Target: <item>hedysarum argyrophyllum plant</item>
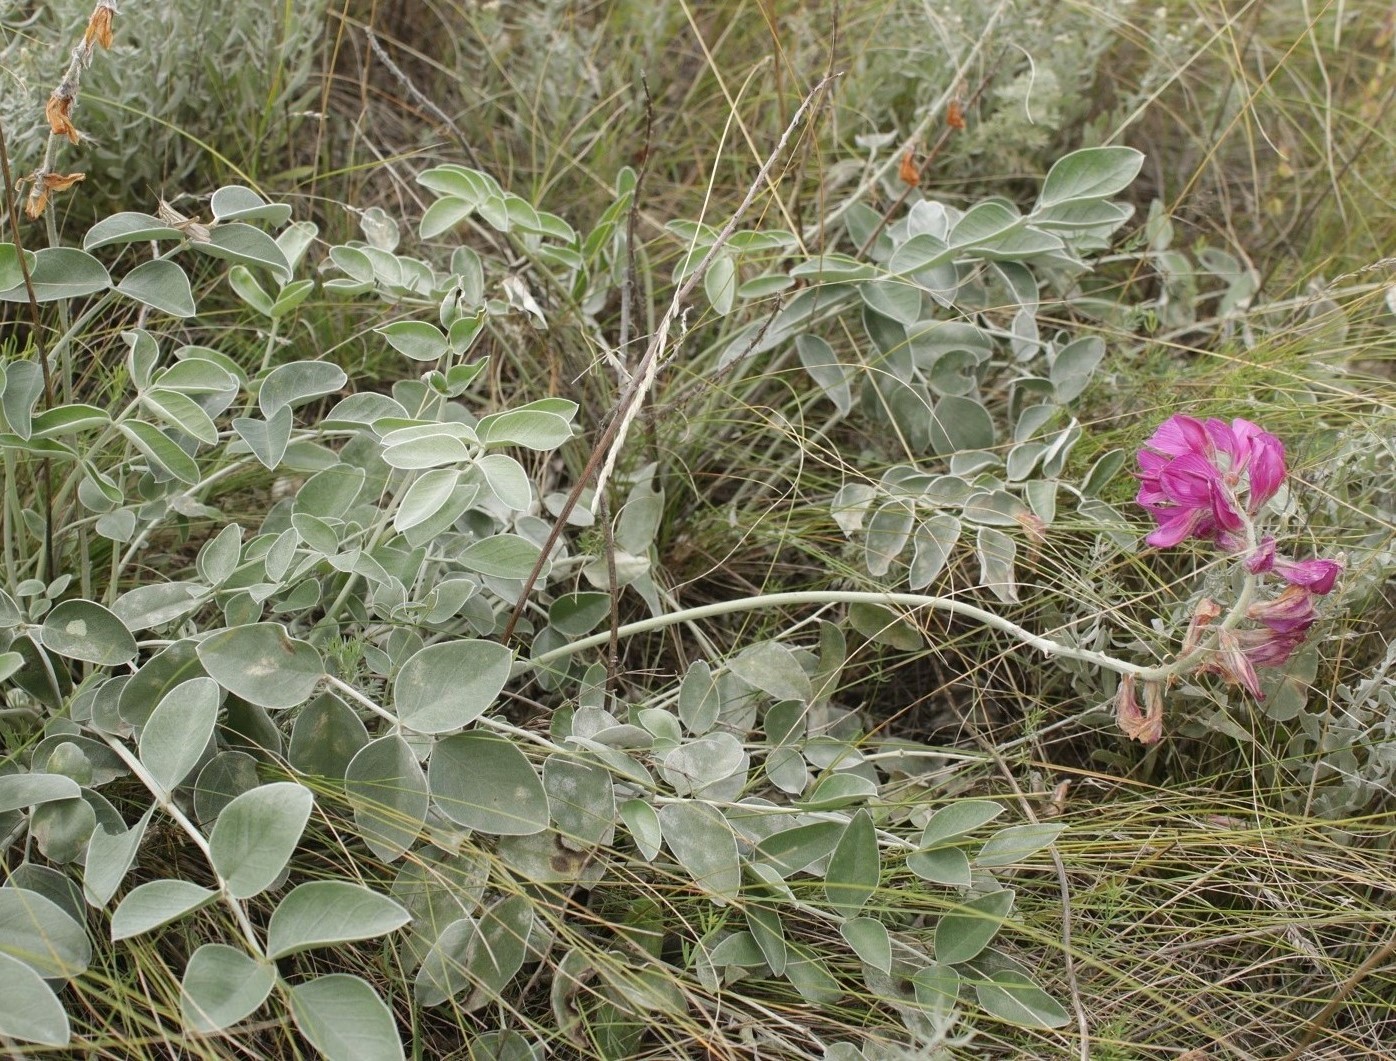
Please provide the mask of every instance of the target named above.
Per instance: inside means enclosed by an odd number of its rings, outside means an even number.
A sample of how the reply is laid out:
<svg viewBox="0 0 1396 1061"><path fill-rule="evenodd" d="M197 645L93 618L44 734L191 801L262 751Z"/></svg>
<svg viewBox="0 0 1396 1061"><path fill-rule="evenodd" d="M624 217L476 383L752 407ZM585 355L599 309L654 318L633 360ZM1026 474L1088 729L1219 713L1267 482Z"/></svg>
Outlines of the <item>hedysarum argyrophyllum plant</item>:
<svg viewBox="0 0 1396 1061"><path fill-rule="evenodd" d="M1279 555L1274 535L1266 533L1265 509L1286 479L1284 447L1278 438L1245 419L1203 421L1177 414L1164 422L1139 451L1140 485L1136 500L1159 524L1145 539L1149 546L1166 549L1189 539L1203 540L1240 563L1244 573L1229 608L1207 596L1197 603L1178 658L1151 676L1124 674L1117 700L1117 718L1123 731L1146 744L1158 740L1162 733L1163 688L1173 677L1192 672L1214 673L1263 700L1257 669L1284 667L1318 617L1314 599L1330 592L1343 568L1342 559L1320 558L1298 561ZM1136 685L1142 678L1144 709L1136 699Z"/></svg>

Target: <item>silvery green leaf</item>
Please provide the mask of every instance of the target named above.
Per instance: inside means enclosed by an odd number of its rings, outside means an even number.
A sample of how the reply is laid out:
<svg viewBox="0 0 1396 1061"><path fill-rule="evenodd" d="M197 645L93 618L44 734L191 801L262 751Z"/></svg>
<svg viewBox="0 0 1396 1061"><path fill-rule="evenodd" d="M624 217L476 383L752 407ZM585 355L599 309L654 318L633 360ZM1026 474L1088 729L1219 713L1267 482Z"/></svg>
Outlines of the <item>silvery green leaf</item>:
<svg viewBox="0 0 1396 1061"><path fill-rule="evenodd" d="M83 885L85 898L95 906L105 906L113 896L135 859L148 824L155 808L151 807L134 826L120 833L110 833L101 828L95 830L88 844Z"/></svg>
<svg viewBox="0 0 1396 1061"><path fill-rule="evenodd" d="M850 820L830 858L825 875L825 896L830 905L846 916L854 916L878 888L881 876L881 863L875 828L866 809L860 809Z"/></svg>
<svg viewBox="0 0 1396 1061"><path fill-rule="evenodd" d="M317 696L298 713L292 733L288 754L289 762L299 773L342 781L353 758L369 741L367 729L352 709L340 698L329 692Z"/></svg>
<svg viewBox="0 0 1396 1061"><path fill-rule="evenodd" d="M174 879L161 879L141 884L128 893L118 905L111 918L111 937L114 942L149 931L216 900L219 893L190 882Z"/></svg>
<svg viewBox="0 0 1396 1061"><path fill-rule="evenodd" d="M892 968L891 943L887 929L881 922L871 917L854 917L840 924L840 933L861 960L885 973L890 973Z"/></svg>
<svg viewBox="0 0 1396 1061"><path fill-rule="evenodd" d="M209 839L210 856L214 868L226 882L229 892L236 898L248 898L261 892L271 885L284 869L300 839L314 802L310 789L291 782L273 782L240 795L224 808L215 824Z"/></svg>
<svg viewBox="0 0 1396 1061"><path fill-rule="evenodd" d="M241 950L224 944L206 943L198 948L189 959L181 985L180 1010L185 1023L199 1032L218 1031L238 1023L259 1008L269 995L276 980L276 969L271 963L254 959Z"/></svg>
<svg viewBox="0 0 1396 1061"><path fill-rule="evenodd" d="M995 867L1015 864L1054 842L1066 827L1061 824L1040 824L1036 823L1010 827L999 831L986 842L974 859L976 865L982 867Z"/></svg>
<svg viewBox="0 0 1396 1061"><path fill-rule="evenodd" d="M1144 155L1135 149L1124 147L1097 147L1078 150L1062 157L1050 169L1040 193L1037 206L1039 210L1075 200L1104 199L1116 194L1129 186L1142 167Z"/></svg>
<svg viewBox="0 0 1396 1061"><path fill-rule="evenodd" d="M1018 590L1015 571L1016 544L1013 538L992 527L983 526L977 531L976 550L980 564L980 584L988 588L1003 602L1010 603L1018 600Z"/></svg>
<svg viewBox="0 0 1396 1061"><path fill-rule="evenodd" d="M1048 995L1027 976L1012 968L987 973L986 980L975 982L975 992L980 1005L988 1012L999 1018L1022 1026L1048 1029L1062 1027L1070 1022L1070 1016L1063 1007Z"/></svg>
<svg viewBox="0 0 1396 1061"><path fill-rule="evenodd" d="M41 303L85 296L111 287L110 277L102 263L85 251L74 248L40 248L34 253L30 276L34 300ZM30 297L28 288L22 283L0 291L0 302L28 302Z"/></svg>
<svg viewBox="0 0 1396 1061"><path fill-rule="evenodd" d="M331 974L289 987L288 994L292 1016L301 1034L330 1061L402 1061L404 1054L393 1016L375 990L361 978L346 974Z"/></svg>
<svg viewBox="0 0 1396 1061"><path fill-rule="evenodd" d="M0 1036L47 1046L66 1047L71 1038L70 1024L62 1004L37 971L0 950L0 982L5 983L5 990L0 993Z"/></svg>
<svg viewBox="0 0 1396 1061"><path fill-rule="evenodd" d="M0 954L22 963L46 979L72 979L86 970L91 959L92 949L86 930L58 905L44 896L24 888L8 886L0 889Z"/></svg>
<svg viewBox="0 0 1396 1061"><path fill-rule="evenodd" d="M747 684L766 693L776 700L796 700L806 703L813 698L813 692L809 677L789 647L774 641L766 641L746 648L729 662L730 671Z"/></svg>
<svg viewBox="0 0 1396 1061"><path fill-rule="evenodd" d="M140 759L153 779L168 793L181 784L201 758L212 736L221 700L220 686L211 678L197 677L179 684L169 691L155 708L142 729L139 742Z"/></svg>
<svg viewBox="0 0 1396 1061"><path fill-rule="evenodd" d="M373 741L361 748L348 765L346 773L346 790L360 835L375 855L385 861L393 861L407 851L415 841L425 821L429 804L428 783L410 746L400 736L390 735Z"/></svg>
<svg viewBox="0 0 1396 1061"><path fill-rule="evenodd" d="M358 884L338 879L300 883L282 899L273 912L267 927L267 957L272 961L300 951L350 941L375 938L400 928L410 920L409 912L395 901Z"/></svg>
<svg viewBox="0 0 1396 1061"><path fill-rule="evenodd" d="M118 292L161 312L180 318L193 317L197 311L188 277L179 265L169 259L152 259L139 264L124 276L115 287Z"/></svg>
<svg viewBox="0 0 1396 1061"><path fill-rule="evenodd" d="M539 832L549 827L548 797L534 767L523 753L507 738L476 730L447 737L436 744L429 763L428 780L433 802L448 819L477 831L497 835L524 835Z"/></svg>
<svg viewBox="0 0 1396 1061"><path fill-rule="evenodd" d="M842 415L847 415L852 409L851 381L853 373L851 367L841 364L835 352L828 342L817 336L802 333L795 340L797 353L805 370Z"/></svg>
<svg viewBox="0 0 1396 1061"><path fill-rule="evenodd" d="M934 947L937 961L952 965L975 958L997 935L1014 903L1014 892L1009 889L1001 889L968 900L940 918L936 926Z"/></svg>
<svg viewBox="0 0 1396 1061"><path fill-rule="evenodd" d="M129 662L136 657L138 651L134 636L114 613L93 601L74 599L60 602L45 617L42 628L43 645L57 655L105 666L113 666Z"/></svg>
<svg viewBox="0 0 1396 1061"><path fill-rule="evenodd" d="M318 651L309 643L289 636L284 626L277 623L254 623L223 630L198 643L196 651L200 662L209 675L230 692L258 706L273 709L293 707L305 701L326 673Z"/></svg>
<svg viewBox="0 0 1396 1061"><path fill-rule="evenodd" d="M463 728L491 707L508 679L513 656L508 648L496 642L477 640L457 640L437 643L423 648L402 664L394 683L394 707L404 725L418 733L445 733Z"/></svg>
<svg viewBox="0 0 1396 1061"><path fill-rule="evenodd" d="M735 837L730 825L717 809L707 804L692 802L664 804L658 813L664 840L677 860L691 876L698 887L722 901L736 901L741 885L741 867Z"/></svg>

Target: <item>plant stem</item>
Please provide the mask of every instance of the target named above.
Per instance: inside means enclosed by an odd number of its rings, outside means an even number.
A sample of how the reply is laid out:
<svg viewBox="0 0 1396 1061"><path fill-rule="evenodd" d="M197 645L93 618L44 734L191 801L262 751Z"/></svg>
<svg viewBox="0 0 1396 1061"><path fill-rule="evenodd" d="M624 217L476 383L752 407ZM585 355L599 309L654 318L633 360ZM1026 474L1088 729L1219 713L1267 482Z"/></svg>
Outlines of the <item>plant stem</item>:
<svg viewBox="0 0 1396 1061"><path fill-rule="evenodd" d="M680 623L756 610L809 605L866 604L936 610L976 620L1046 654L1091 663L1122 674L1131 674L1143 681L1158 680L1173 673L1173 666L1144 667L1092 650L1069 646L1038 635L992 612L954 599L916 594L855 591L799 591L761 595L696 607L627 624L618 629L619 636L628 637ZM537 667L607 643L612 633L607 631L542 654L528 662Z"/></svg>
<svg viewBox="0 0 1396 1061"><path fill-rule="evenodd" d="M107 733L100 733L103 740L145 786L160 807L181 829L201 852L215 877L221 897L232 913L250 949L257 958L265 958L265 952L241 902L233 896L226 882L214 864L210 846L201 832L172 800L169 794L122 742Z"/></svg>

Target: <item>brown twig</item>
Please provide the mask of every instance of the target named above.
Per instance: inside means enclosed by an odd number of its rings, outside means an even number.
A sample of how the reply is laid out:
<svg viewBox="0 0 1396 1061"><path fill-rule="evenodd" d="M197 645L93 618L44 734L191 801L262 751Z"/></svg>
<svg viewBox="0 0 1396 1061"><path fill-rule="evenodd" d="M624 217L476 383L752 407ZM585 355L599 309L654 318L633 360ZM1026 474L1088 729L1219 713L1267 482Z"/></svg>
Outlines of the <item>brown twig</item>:
<svg viewBox="0 0 1396 1061"><path fill-rule="evenodd" d="M563 506L513 609L502 636L506 642L511 638L531 592L573 508L594 473L598 475L596 489L598 495L604 490L609 471L624 441L636 413L653 382L674 321L679 316L686 300L702 281L709 267L728 240L766 182L794 132L834 78L826 77L821 80L802 102L773 150L750 185L742 201L710 245L704 257L676 291L633 376L619 400L603 434L589 458L586 466Z"/></svg>

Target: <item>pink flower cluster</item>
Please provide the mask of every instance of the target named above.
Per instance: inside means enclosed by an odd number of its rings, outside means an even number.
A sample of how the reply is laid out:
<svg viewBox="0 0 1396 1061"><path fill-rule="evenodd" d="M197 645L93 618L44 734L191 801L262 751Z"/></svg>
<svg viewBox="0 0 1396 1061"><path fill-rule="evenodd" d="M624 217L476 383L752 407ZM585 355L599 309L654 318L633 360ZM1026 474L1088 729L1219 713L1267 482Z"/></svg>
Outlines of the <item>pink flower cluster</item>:
<svg viewBox="0 0 1396 1061"><path fill-rule="evenodd" d="M1278 555L1274 536L1257 537L1256 518L1282 485L1286 475L1284 448L1280 440L1246 419L1204 421L1178 414L1165 421L1138 452L1140 486L1136 499L1159 525L1145 539L1153 547L1170 547L1191 538L1209 542L1224 554L1240 556L1250 576L1274 576L1284 588L1271 598L1253 600L1214 628L1223 608L1206 598L1196 608L1185 639L1181 659L1202 653L1194 669L1216 673L1262 699L1257 668L1282 668L1305 638L1317 617L1315 599L1331 592L1343 567L1341 560L1321 558L1299 561ZM1118 706L1121 724L1129 735L1148 742L1161 736L1161 685L1153 680L1144 685L1147 713L1139 709L1132 680L1122 683ZM1259 578L1247 596L1264 587Z"/></svg>
<svg viewBox="0 0 1396 1061"><path fill-rule="evenodd" d="M1139 452L1140 488L1136 499L1160 525L1145 539L1149 545L1160 548L1173 546L1191 537L1225 545L1246 528L1246 516L1253 516L1276 493L1285 476L1284 449L1279 440L1246 419L1236 419L1229 425L1219 419L1200 420L1177 414L1163 423ZM1239 499L1244 489L1245 501Z"/></svg>

